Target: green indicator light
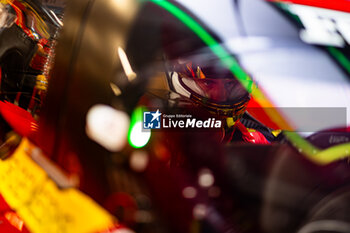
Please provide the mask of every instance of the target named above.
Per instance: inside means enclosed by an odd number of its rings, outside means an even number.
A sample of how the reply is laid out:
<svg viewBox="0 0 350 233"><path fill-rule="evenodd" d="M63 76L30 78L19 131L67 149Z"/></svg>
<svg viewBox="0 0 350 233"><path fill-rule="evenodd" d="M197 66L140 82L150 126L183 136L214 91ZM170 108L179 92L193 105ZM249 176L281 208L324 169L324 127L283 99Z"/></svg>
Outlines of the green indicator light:
<svg viewBox="0 0 350 233"><path fill-rule="evenodd" d="M147 129L143 129L143 112L148 110L143 107L137 107L132 114L130 127L128 135L128 140L130 145L135 148L141 148L148 144L149 139L150 141L151 134L151 130Z"/></svg>

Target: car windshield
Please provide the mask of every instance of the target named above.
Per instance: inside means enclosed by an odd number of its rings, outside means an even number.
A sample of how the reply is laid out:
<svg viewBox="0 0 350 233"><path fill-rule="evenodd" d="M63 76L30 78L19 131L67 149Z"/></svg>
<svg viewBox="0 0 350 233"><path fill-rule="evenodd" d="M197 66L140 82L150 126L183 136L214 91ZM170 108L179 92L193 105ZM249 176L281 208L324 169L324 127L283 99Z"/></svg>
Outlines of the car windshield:
<svg viewBox="0 0 350 233"><path fill-rule="evenodd" d="M268 233L349 232L350 193L349 144L350 101L348 25L350 12L348 0L328 2L301 0L190 0L106 0L102 1L0 0L0 136L0 232L8 232L6 226L15 232L54 232L71 233L75 232L206 233Z"/></svg>

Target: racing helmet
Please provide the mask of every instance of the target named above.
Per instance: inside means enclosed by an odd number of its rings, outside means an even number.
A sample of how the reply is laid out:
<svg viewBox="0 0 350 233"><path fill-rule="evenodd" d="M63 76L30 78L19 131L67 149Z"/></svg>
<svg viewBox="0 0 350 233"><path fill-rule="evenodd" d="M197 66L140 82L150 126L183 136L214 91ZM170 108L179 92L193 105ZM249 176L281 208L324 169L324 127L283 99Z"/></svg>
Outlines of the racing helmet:
<svg viewBox="0 0 350 233"><path fill-rule="evenodd" d="M205 48L196 53L176 59L168 64L167 63L169 85L170 89L183 97L187 98L196 106L203 108L212 114L220 118L233 118L234 123L241 118L245 111L248 103L250 99L250 95L232 73L232 72L223 65L220 59Z"/></svg>
<svg viewBox="0 0 350 233"><path fill-rule="evenodd" d="M19 106L29 111L32 115L36 115L41 106L42 100L46 92L48 80L48 76L54 56L55 41L57 36L58 30L61 26L61 22L53 12L46 8L38 0L18 0L14 1L6 0L0 0L0 88L1 92L0 96L0 100L9 102Z"/></svg>
<svg viewBox="0 0 350 233"><path fill-rule="evenodd" d="M56 14L37 0L0 0L0 140L3 150L0 150L0 157L4 158L10 154L9 152L17 146L19 137L24 136L34 138L38 128L37 122L47 91L48 82L50 78L50 73L55 55L56 40L59 30L63 25Z"/></svg>

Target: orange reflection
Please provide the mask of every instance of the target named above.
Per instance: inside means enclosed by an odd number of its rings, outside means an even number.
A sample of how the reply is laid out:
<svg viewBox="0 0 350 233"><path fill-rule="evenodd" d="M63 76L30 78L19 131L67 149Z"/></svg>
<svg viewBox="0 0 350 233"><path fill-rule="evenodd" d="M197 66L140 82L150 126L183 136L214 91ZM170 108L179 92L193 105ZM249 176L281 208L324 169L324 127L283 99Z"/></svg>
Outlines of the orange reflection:
<svg viewBox="0 0 350 233"><path fill-rule="evenodd" d="M6 212L4 216L5 216L5 217L9 222L9 223L20 231L22 231L24 223L23 221L16 213L12 212Z"/></svg>

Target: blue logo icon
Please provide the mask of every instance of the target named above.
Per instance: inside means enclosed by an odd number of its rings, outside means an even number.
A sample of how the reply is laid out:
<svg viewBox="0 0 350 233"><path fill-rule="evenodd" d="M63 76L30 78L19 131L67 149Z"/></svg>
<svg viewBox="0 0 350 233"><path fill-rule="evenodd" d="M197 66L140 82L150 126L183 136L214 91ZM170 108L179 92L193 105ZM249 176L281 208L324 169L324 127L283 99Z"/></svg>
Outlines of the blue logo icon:
<svg viewBox="0 0 350 233"><path fill-rule="evenodd" d="M143 128L146 129L159 129L161 128L161 124L160 119L161 114L158 109L155 113L155 111L151 112L144 112L143 119Z"/></svg>

